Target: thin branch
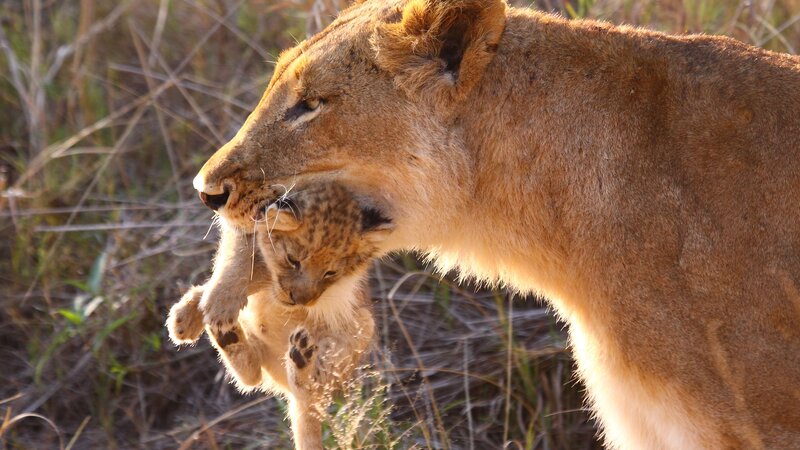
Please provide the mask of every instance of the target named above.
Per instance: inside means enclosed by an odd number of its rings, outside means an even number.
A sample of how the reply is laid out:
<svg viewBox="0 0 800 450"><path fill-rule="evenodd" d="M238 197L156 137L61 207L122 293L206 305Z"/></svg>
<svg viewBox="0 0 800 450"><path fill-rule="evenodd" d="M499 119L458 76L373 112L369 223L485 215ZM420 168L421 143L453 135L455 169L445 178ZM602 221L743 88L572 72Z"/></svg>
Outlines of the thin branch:
<svg viewBox="0 0 800 450"><path fill-rule="evenodd" d="M172 81L167 81L159 86L155 91L152 91L102 119L89 126L85 127L77 133L61 142L47 147L32 160L28 168L19 178L14 185L14 189L20 189L23 184L36 174L52 159L60 157L62 154L77 144L82 140L95 132L113 125L115 121L132 111L142 107L156 98L167 89L172 86Z"/></svg>
<svg viewBox="0 0 800 450"><path fill-rule="evenodd" d="M220 132L199 106L192 96L188 94L178 82L178 77L176 72L172 71L166 63L156 51L154 55L159 64L173 82L173 83L187 102L193 109L204 126L209 129L217 141L217 145L222 145L228 141ZM132 30L135 31L139 38L144 39L140 29L131 23Z"/></svg>
<svg viewBox="0 0 800 450"><path fill-rule="evenodd" d="M180 188L180 177L178 165L178 158L172 144L172 140L169 135L163 113L159 108L155 108L155 113L158 126L162 136L162 140L169 160L173 181L180 202L184 201L182 190ZM134 32L135 26L130 18L128 21L129 30L134 47L145 75L145 79L149 90L153 90L156 86L155 80L150 75L150 71L148 65L145 60L142 44L136 32ZM151 46L150 51L150 56L155 58L156 54L155 48ZM160 102L154 100L155 105Z"/></svg>
<svg viewBox="0 0 800 450"><path fill-rule="evenodd" d="M239 100L233 96L225 93L206 85L193 81L186 77L182 77L176 82L176 86L181 86L187 89L201 93L218 100L223 101L239 108L249 113L253 109L253 105ZM113 70L145 76L145 71L140 67L115 63L111 63L107 66ZM159 73L155 73L151 71L148 75L152 78L163 82L170 79L170 77Z"/></svg>
<svg viewBox="0 0 800 450"><path fill-rule="evenodd" d="M199 2L183 0L189 5L201 11L216 21L230 31L254 50L265 60L269 60L272 56L268 52L255 42L237 27L230 24L228 19L232 16L230 12L223 17L203 5ZM230 11L235 11L241 4L241 3L234 6ZM272 12L270 11L266 11L263 13ZM274 5L272 9L276 9Z"/></svg>
<svg viewBox="0 0 800 450"><path fill-rule="evenodd" d="M42 215L72 214L75 213L80 214L84 213L103 212L135 211L139 210L143 211L158 210L186 209L205 210L206 208L194 201L188 201L184 203L145 205L132 205L128 206L124 205L77 207L37 208L16 211L12 213L10 212L0 212L0 218L11 217L26 217Z"/></svg>
<svg viewBox="0 0 800 450"><path fill-rule="evenodd" d="M28 103L27 98L27 88L26 88L21 75L22 67L7 38L4 30L2 26L0 26L0 48L5 56L9 65L9 69L11 76L11 83L24 103Z"/></svg>
<svg viewBox="0 0 800 450"><path fill-rule="evenodd" d="M763 47L767 43L777 36L781 41L792 54L797 54L796 50L782 35L783 31L800 21L800 13L793 16L776 28L767 23L766 25L771 31L768 36L756 42L755 45L759 47ZM759 16L760 22L765 20Z"/></svg>
<svg viewBox="0 0 800 450"><path fill-rule="evenodd" d="M155 63L155 52L160 46L163 33L167 17L169 2L171 0L160 0L159 5L159 9L156 21L156 23L151 40L151 51L146 64L152 68Z"/></svg>
<svg viewBox="0 0 800 450"><path fill-rule="evenodd" d="M111 28L127 10L131 3L131 0L126 0L116 6L107 16L96 22L83 34L79 36L71 43L60 46L55 52L55 56L43 79L44 84L50 83L57 74L60 69L67 58L73 54L81 47L87 44L96 35Z"/></svg>
<svg viewBox="0 0 800 450"><path fill-rule="evenodd" d="M34 232L58 232L62 233L92 231L110 231L134 229L165 228L202 227L208 226L207 222L159 222L154 223L103 223L91 224L69 225L45 226L36 226Z"/></svg>
<svg viewBox="0 0 800 450"><path fill-rule="evenodd" d="M200 428L190 435L187 439L182 442L178 450L188 450L191 446L202 434L211 429L218 424L235 416L244 411L265 401L271 399L265 396L254 400L228 411L200 427Z"/></svg>
<svg viewBox="0 0 800 450"><path fill-rule="evenodd" d="M115 156L123 146L141 119L147 108L147 103L143 103L135 113L120 137L114 146L115 152L107 156L91 181L85 189L76 206L78 209L82 206L97 183L103 173ZM38 283L41 276L53 261L53 255L58 248L65 234L59 234L48 250L45 256L42 260L43 262L37 271L29 287L23 300L23 303L28 300L35 287ZM68 217L66 225L70 225L76 216L77 212L72 214Z"/></svg>

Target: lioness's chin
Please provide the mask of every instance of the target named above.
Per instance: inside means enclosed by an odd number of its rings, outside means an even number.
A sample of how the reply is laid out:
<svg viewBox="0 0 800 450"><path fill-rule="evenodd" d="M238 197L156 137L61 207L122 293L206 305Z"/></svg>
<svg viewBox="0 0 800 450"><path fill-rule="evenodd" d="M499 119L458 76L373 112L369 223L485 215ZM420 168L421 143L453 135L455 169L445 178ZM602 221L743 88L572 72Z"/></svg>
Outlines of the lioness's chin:
<svg viewBox="0 0 800 450"><path fill-rule="evenodd" d="M269 233L271 230L266 219L266 211L268 207L273 201L254 202L259 205L250 211L237 211L226 208L218 210L217 214L220 220L225 226L246 234L254 234Z"/></svg>

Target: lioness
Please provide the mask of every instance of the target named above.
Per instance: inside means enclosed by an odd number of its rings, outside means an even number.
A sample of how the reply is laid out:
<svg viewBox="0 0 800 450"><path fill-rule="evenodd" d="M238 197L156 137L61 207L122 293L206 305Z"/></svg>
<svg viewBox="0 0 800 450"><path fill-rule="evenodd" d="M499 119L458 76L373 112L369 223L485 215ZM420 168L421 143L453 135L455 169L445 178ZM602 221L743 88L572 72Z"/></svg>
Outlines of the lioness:
<svg viewBox="0 0 800 450"><path fill-rule="evenodd" d="M204 201L235 226L245 227L251 202L279 194L279 184L312 179L336 180L375 200L397 227L382 249L417 249L431 256L442 270L457 268L477 278L544 294L569 327L572 350L609 448L800 448L800 57L764 51L725 37L675 36L592 21L571 21L529 10L510 8L501 0L375 0L352 6L324 31L283 53L262 99L236 136L209 159L193 182Z"/></svg>
<svg viewBox="0 0 800 450"><path fill-rule="evenodd" d="M364 282L368 265L380 242L390 231L392 225L368 208L362 208L347 190L336 184L324 183L296 189L286 198L254 209L255 235L248 235L224 228L211 279L202 286L194 286L171 308L167 322L171 339L177 344L194 343L202 333L205 323L212 342L240 390L249 391L256 389L282 395L289 400L291 424L296 447L300 450L322 449L321 421L331 400L331 394L352 382L351 375L372 342L374 327L368 286Z"/></svg>

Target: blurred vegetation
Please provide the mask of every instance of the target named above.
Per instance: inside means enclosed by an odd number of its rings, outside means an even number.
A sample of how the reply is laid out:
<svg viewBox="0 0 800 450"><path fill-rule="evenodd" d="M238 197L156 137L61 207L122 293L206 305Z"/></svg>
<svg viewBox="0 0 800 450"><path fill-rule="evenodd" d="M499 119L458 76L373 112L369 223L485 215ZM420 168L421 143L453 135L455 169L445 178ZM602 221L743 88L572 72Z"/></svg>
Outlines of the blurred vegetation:
<svg viewBox="0 0 800 450"><path fill-rule="evenodd" d="M197 202L189 183L203 161L235 132L263 92L278 52L326 25L344 0L24 0L0 2L0 227L5 238L0 241L0 445L16 449L281 448L291 446L281 400L237 394L207 343L177 350L168 342L163 324L167 309L189 285L206 279L215 242L210 213ZM593 426L581 404L562 328L537 301L456 285L431 273L409 254L375 264L373 279L380 334L372 368L363 372L364 383L339 402L325 438L329 446L376 448L494 448L557 449L597 447ZM725 34L772 50L795 53L800 49L800 0L723 1L719 0L599 0L537 1L531 6L575 18L591 17L678 33L697 32Z"/></svg>

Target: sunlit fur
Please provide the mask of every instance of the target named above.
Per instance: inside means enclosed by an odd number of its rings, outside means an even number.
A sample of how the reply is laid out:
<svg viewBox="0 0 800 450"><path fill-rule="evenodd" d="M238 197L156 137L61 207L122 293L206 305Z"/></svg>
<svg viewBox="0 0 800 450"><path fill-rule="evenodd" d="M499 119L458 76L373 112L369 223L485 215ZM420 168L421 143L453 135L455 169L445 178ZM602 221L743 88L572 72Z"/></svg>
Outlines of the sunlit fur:
<svg viewBox="0 0 800 450"><path fill-rule="evenodd" d="M293 209L273 210L255 227L256 233L252 236L224 225L212 277L204 286L195 286L171 309L167 324L171 337L176 344L194 343L202 333L204 325L236 385L243 391L259 390L285 396L288 400L293 433L297 449L322 449L321 423L332 394L350 380L353 371L370 345L374 331L369 292L365 279L368 262L377 252L377 245L389 231L388 224L365 228L361 207L346 189L333 184L311 184L290 194ZM291 359L290 336L302 329L308 334L308 345L313 352L302 368ZM292 305L283 287L288 285L311 292L306 305ZM302 267L296 268L284 262L289 254L298 259ZM322 280L323 274L335 269L336 274Z"/></svg>
<svg viewBox="0 0 800 450"><path fill-rule="evenodd" d="M459 269L463 275L525 292L542 292L568 325L580 376L610 448L798 448L800 440L800 176L800 57L763 51L725 37L670 35L593 21L573 21L528 10L509 8L499 0L374 0L352 7L320 34L283 53L262 100L237 135L210 158L195 179L195 187L212 195L231 190L231 201L219 212L236 227L246 227L251 203L276 196L278 184L317 179L337 180L373 202L393 219L396 227L382 249L420 249L444 270ZM281 119L298 100L297 85L326 101L318 116L297 126ZM261 189L240 188L259 182Z"/></svg>

